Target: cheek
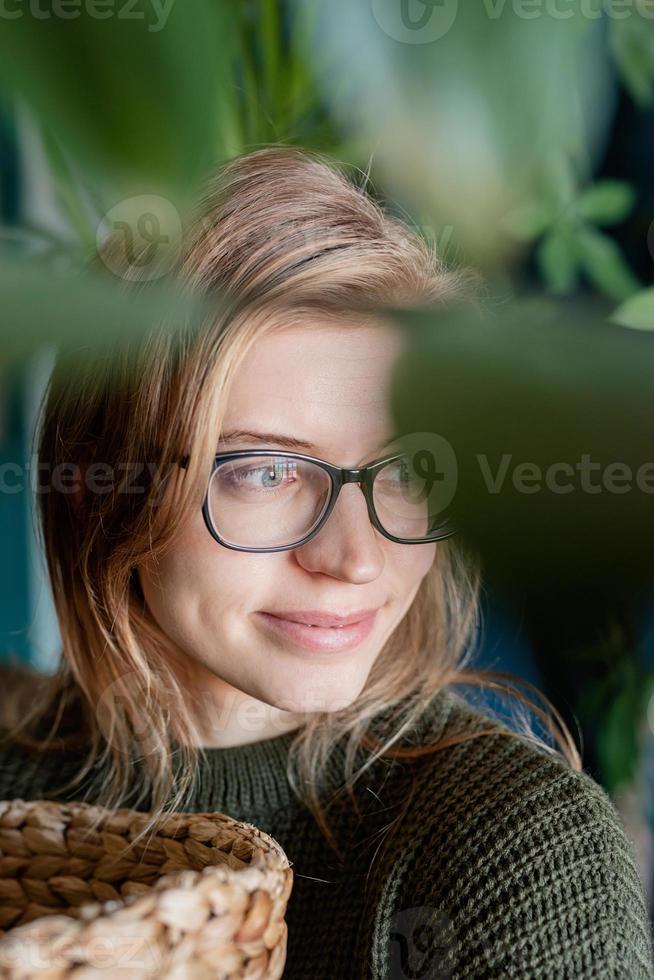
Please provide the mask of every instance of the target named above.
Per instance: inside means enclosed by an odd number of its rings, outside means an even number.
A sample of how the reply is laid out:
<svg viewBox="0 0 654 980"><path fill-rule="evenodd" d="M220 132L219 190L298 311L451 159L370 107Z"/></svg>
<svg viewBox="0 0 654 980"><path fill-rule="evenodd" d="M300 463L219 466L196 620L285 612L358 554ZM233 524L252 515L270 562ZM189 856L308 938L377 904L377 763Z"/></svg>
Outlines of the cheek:
<svg viewBox="0 0 654 980"><path fill-rule="evenodd" d="M144 594L150 610L161 627L171 636L177 636L206 616L209 609L218 617L222 606L228 600L227 593L239 592L240 562L230 560L232 553L218 545L211 539L200 517L199 523L195 520L188 525L162 557L155 563L150 561L141 567L140 577Z"/></svg>
<svg viewBox="0 0 654 980"><path fill-rule="evenodd" d="M392 544L392 549L388 557L388 566L397 582L408 590L413 587L417 587L434 563L437 551L437 541L422 545L408 545Z"/></svg>
<svg viewBox="0 0 654 980"><path fill-rule="evenodd" d="M153 588L158 591L168 600L172 602L179 594L202 591L222 577L225 551L214 543L205 530L194 521L176 539L174 543L155 564L148 564L147 574Z"/></svg>
<svg viewBox="0 0 654 980"><path fill-rule="evenodd" d="M270 591L271 571L270 556L243 553L222 547L210 537L200 513L184 530L156 565L150 562L140 568L140 577L146 602L155 620L168 636L185 646L191 645L210 636L222 635L239 628L234 618L263 604L266 591Z"/></svg>

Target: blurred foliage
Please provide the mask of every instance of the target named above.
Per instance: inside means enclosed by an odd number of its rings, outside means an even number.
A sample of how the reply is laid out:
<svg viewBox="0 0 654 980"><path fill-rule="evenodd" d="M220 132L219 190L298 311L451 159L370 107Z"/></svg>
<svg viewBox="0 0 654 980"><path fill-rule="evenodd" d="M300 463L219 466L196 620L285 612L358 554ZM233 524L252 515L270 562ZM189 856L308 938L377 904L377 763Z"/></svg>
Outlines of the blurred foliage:
<svg viewBox="0 0 654 980"><path fill-rule="evenodd" d="M556 173L550 173L538 198L506 214L500 223L503 228L519 240L529 242L540 239L537 255L537 261L545 286L555 294L570 293L578 287L580 273L584 273L592 286L613 299L622 300L636 293L641 285L623 257L613 239L598 230L597 225L604 226L620 223L629 213L635 202L635 192L625 181L605 180L590 185L582 190L578 189L568 161L562 158Z"/></svg>
<svg viewBox="0 0 654 980"><path fill-rule="evenodd" d="M651 732L648 725L648 708L654 696L654 674L645 668L646 658L616 622L608 632L603 643L575 649L572 653L578 663L594 670L593 683L586 683L580 692L576 707L581 720L595 726L598 719L602 720L596 735L598 760L603 784L612 794L636 780L638 763Z"/></svg>
<svg viewBox="0 0 654 980"><path fill-rule="evenodd" d="M639 292L618 307L612 315L612 320L617 323L635 329L652 330L654 323L654 288L650 287Z"/></svg>
<svg viewBox="0 0 654 980"><path fill-rule="evenodd" d="M34 259L28 263L14 259L0 260L0 286L3 304L3 319L11 324L11 330L3 340L0 356L0 363L16 363L45 341L54 339L59 346L82 350L90 345L109 354L155 326L173 331L193 317L198 323L215 304L200 296L184 296L167 281L141 284L138 289L119 289L111 278L92 270L75 272L65 269L53 273L51 262Z"/></svg>
<svg viewBox="0 0 654 980"><path fill-rule="evenodd" d="M194 0L158 6L144 0L133 0L129 16L81 4L76 11L62 11L62 4L44 2L37 11L31 4L10 19L5 12L0 40L0 79L5 92L18 94L31 106L51 145L60 144L75 160L122 195L141 192L145 182L149 193L166 192L182 203L194 179L224 150L222 121L227 93L225 53L232 47L230 19L226 5Z"/></svg>
<svg viewBox="0 0 654 980"><path fill-rule="evenodd" d="M251 0L231 7L235 22L235 43L230 63L229 100L229 115L224 134L229 156L237 155L264 143L279 142L303 145L356 162L363 162L369 149L365 140L355 135L348 139L339 129L329 110L312 74L301 23L279 0Z"/></svg>
<svg viewBox="0 0 654 980"><path fill-rule="evenodd" d="M654 97L654 22L651 17L644 17L637 3L632 11L632 16L612 18L609 23L611 49L618 69L625 86L635 101L644 106L650 103Z"/></svg>
<svg viewBox="0 0 654 980"><path fill-rule="evenodd" d="M623 329L602 316L602 309L535 296L492 311L478 311L462 305L439 311L395 311L395 317L408 333L410 350L404 354L393 377L392 408L402 433L437 431L452 449L442 461L444 487L457 489L447 513L465 540L487 558L487 576L510 588L523 583L526 569L534 592L555 581L559 587L574 587L574 582L609 584L617 594L651 580L654 531L651 516L654 487L654 417L651 410L652 334Z"/></svg>
<svg viewBox="0 0 654 980"><path fill-rule="evenodd" d="M612 239L597 228L623 220L633 204L633 191L616 180L593 185L593 169L605 144L616 102L616 69L642 101L650 95L644 79L651 75L652 22L634 7L629 18L602 17L602 0L571 3L566 17L518 15L515 7L497 2L458 6L451 26L429 44L401 35L396 0L249 0L197 0L161 7L139 0L130 18L100 17L82 6L76 19L56 16L58 5L45 3L38 17L30 10L6 23L0 42L0 81L7 93L19 93L37 119L61 203L74 235L67 248L92 256L103 216L117 203L133 195L159 195L179 209L183 223L197 181L217 161L269 142L293 142L318 148L372 171L376 181L429 232L435 228L452 229L448 253L484 269L490 277L518 268L526 250L537 244L537 262L546 288L558 294L574 291L582 273L593 288L621 302L641 287ZM55 246L44 232L41 247ZM452 3L435 16L449 17Z"/></svg>
<svg viewBox="0 0 654 980"><path fill-rule="evenodd" d="M400 6L395 0L296 0L294 7L310 24L305 31L323 92L347 131L365 132L376 153L376 172L411 211L427 209L438 222L452 225L467 259L490 273L512 260L512 243L498 232L502 214L538 195L542 171L568 156L589 176L607 132L615 96L611 81L611 67L600 23L583 16L580 4L570 4L570 18L518 16L508 4L488 3L431 5L432 17L410 31L399 14ZM435 29L436 40L427 43Z"/></svg>

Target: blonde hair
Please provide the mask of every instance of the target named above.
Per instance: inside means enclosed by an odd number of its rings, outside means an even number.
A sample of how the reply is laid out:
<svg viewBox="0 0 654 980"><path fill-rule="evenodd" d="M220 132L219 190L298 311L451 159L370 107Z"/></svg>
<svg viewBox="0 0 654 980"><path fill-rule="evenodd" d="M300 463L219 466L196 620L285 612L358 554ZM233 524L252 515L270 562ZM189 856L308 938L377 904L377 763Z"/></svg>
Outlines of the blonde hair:
<svg viewBox="0 0 654 980"><path fill-rule="evenodd" d="M99 762L110 762L112 775L99 802L112 807L148 798L154 816L182 805L194 782L198 759L196 720L177 653L148 612L134 567L163 553L190 515L201 505L231 383L245 354L262 334L313 312L342 323L343 312L373 303L396 305L446 302L471 292L472 277L448 269L418 230L387 212L344 167L306 149L275 145L229 160L207 181L174 275L193 290L218 292L223 310L198 326L187 324L176 330L158 329L126 344L114 358L85 350L59 354L46 394L40 430L39 461L52 467L74 463L84 472L95 460L112 466L123 460L156 460L156 470L139 473L142 494L42 494L39 501L42 535L63 644L61 665L13 736L45 749L55 736L87 745L86 762L72 783L78 786ZM354 783L377 757L415 757L497 729L454 733L422 746L397 744L423 717L436 696L447 686L463 683L510 690L505 677L468 669L479 625L480 564L454 537L438 543L436 558L410 608L378 656L360 696L346 709L311 714L292 740L287 776L296 794L309 806L330 845L338 851L319 790L320 778L336 740L347 738L343 785L351 795ZM572 766L581 768L575 745L554 709L541 710L516 690L516 694L539 715ZM382 711L392 717L391 735L379 742L371 730ZM190 454L186 478L167 492L181 456ZM142 796L132 799L134 764L140 767ZM355 771L354 762L359 748L369 753L364 766Z"/></svg>

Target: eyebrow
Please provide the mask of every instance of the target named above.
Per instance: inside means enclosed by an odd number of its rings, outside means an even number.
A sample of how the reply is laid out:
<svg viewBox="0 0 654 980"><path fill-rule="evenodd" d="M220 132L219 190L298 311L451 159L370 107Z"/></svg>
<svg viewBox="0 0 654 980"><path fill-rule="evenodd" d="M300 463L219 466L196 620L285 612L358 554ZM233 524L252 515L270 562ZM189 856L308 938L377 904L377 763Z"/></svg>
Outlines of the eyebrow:
<svg viewBox="0 0 654 980"><path fill-rule="evenodd" d="M283 446L289 449L294 449L314 452L319 448L314 444L292 436L280 433L260 432L243 429L231 429L221 434L219 440L220 444L244 440L248 440L268 444ZM399 433L392 436L377 447L381 449L400 437Z"/></svg>

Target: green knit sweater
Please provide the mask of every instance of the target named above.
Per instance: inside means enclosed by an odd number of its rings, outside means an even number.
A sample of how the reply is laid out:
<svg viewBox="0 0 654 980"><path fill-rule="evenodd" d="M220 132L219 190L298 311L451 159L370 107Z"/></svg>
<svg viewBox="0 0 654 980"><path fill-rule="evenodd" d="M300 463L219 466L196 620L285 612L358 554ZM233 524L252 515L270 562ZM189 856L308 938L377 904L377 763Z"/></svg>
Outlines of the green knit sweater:
<svg viewBox="0 0 654 980"><path fill-rule="evenodd" d="M285 978L316 980L434 978L457 980L524 978L650 980L654 975L651 938L642 886L635 866L632 847L609 796L587 775L571 771L561 759L537 750L519 738L505 734L477 737L414 762L378 760L355 785L362 815L356 817L346 795L328 813L346 857L342 864L327 846L309 810L294 796L286 777L286 759L293 732L235 748L206 750L197 791L187 808L194 811L221 811L262 828L280 842L293 865L294 884L287 911L288 943ZM33 758L26 749L6 744L0 752L0 798L58 798L58 785L80 761L68 755ZM417 735L431 738L462 726L488 728L488 721L456 694L441 692ZM337 787L345 752L340 744L331 759L330 776Z"/></svg>

